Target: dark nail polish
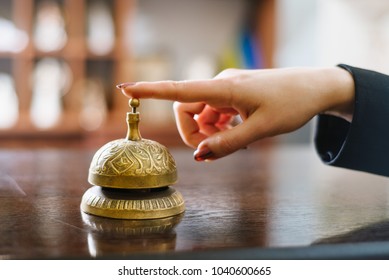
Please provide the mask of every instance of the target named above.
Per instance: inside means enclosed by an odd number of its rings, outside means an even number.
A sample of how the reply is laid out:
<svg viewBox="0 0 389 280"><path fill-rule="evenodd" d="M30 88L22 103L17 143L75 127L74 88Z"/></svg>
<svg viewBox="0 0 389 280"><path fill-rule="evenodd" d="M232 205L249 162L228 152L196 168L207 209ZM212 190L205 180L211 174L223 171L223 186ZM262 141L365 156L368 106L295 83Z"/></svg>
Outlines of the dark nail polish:
<svg viewBox="0 0 389 280"><path fill-rule="evenodd" d="M204 148L199 151L195 151L194 155L194 159L197 161L203 161L212 158L214 155L212 151L207 148Z"/></svg>
<svg viewBox="0 0 389 280"><path fill-rule="evenodd" d="M115 86L119 89L122 89L127 87L130 86L135 85L135 83L133 82L126 82L128 83L123 83Z"/></svg>

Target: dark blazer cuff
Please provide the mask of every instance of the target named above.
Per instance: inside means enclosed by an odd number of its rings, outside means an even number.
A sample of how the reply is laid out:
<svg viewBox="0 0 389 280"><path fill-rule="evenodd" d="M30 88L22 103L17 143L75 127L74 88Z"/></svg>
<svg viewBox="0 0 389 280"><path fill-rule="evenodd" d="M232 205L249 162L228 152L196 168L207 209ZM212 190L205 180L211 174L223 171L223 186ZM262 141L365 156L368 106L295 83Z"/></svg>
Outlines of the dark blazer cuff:
<svg viewBox="0 0 389 280"><path fill-rule="evenodd" d="M323 162L330 165L368 172L386 176L389 176L389 76L373 71L358 68L343 64L337 65L348 71L352 74L355 85L355 104L353 118L351 124L342 118L326 115L320 115L318 118L315 139L315 147Z"/></svg>

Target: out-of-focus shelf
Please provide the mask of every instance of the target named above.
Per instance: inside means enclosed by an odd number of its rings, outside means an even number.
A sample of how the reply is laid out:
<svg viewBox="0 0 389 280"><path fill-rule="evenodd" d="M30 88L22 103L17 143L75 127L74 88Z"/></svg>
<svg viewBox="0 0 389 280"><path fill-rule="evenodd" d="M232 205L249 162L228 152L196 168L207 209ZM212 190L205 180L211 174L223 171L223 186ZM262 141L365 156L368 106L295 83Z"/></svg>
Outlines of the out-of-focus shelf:
<svg viewBox="0 0 389 280"><path fill-rule="evenodd" d="M17 0L0 2L0 7L9 11L10 17L6 20L11 20L16 28L28 35L28 42L24 49L18 52L0 52L0 70L12 77L14 88L18 98L19 116L17 124L9 129L0 129L0 141L32 139L65 139L74 138L83 139L89 137L90 133L81 127L79 120L85 102L89 102L85 94L97 95L102 93L106 100L107 114L106 125L98 129L100 134L110 134L117 127L109 122L113 121L111 115L122 112L125 107L115 92L115 85L125 77L130 79L131 75L130 63L131 55L124 45L125 32L128 20L135 6L135 0L116 0L112 1L104 0L113 21L114 33L112 50L106 52L101 55L95 54L88 47L87 15L89 5L98 1L88 0L71 0L59 1L55 0L49 1L58 5L63 18L67 38L64 46L51 51L42 51L35 44L34 34L38 8L44 1L34 0ZM72 82L70 86L61 98L61 102L64 110L57 125L43 130L33 125L30 118L31 103L33 99L34 92L32 78L39 62L46 58L50 58L64 64L70 69ZM89 80L98 81L101 87L99 92L95 93L87 86ZM126 63L126 67L121 67L120 63ZM104 132L108 127L109 131Z"/></svg>

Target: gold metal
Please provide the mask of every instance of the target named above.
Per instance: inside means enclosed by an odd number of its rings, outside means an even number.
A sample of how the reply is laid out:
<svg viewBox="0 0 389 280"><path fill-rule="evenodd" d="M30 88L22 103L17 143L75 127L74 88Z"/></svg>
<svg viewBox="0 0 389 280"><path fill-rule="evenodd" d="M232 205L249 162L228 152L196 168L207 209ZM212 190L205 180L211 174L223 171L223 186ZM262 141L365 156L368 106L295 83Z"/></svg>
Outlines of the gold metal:
<svg viewBox="0 0 389 280"><path fill-rule="evenodd" d="M184 202L182 195L174 189L170 187L149 190L148 192L143 191L106 189L98 186L94 186L86 191L82 199L81 208L84 212L99 216L122 219L156 219L169 217L183 213L185 209Z"/></svg>
<svg viewBox="0 0 389 280"><path fill-rule="evenodd" d="M84 194L81 204L82 211L98 216L122 219L158 219L177 215L185 211L184 201L180 193L168 186L175 184L177 180L177 170L175 160L166 147L155 141L142 138L139 131L140 114L136 110L140 104L139 99L132 98L129 102L131 109L127 114L127 134L125 138L112 141L101 147L94 155L89 168L88 180L93 186Z"/></svg>
<svg viewBox="0 0 389 280"><path fill-rule="evenodd" d="M132 112L135 113L136 113L136 108L139 107L140 103L140 100L137 98L131 98L129 101L129 105L132 109Z"/></svg>
<svg viewBox="0 0 389 280"><path fill-rule="evenodd" d="M139 125L140 117L139 113L136 112L136 108L140 105L140 103L139 99L138 99L132 98L134 99L130 99L129 104L131 108L132 106L132 111L131 113L127 113L127 126L128 126L126 138L128 140L134 141L138 141L142 139L142 138L139 131Z"/></svg>
<svg viewBox="0 0 389 280"><path fill-rule="evenodd" d="M138 141L134 141L125 139L119 139L108 143L101 148L95 153L90 166L88 180L91 184L105 187L116 188L134 189L151 188L156 188L175 184L177 180L177 173L175 160L167 149L167 148L155 141L144 139Z"/></svg>
<svg viewBox="0 0 389 280"><path fill-rule="evenodd" d="M141 189L156 188L175 184L177 180L176 162L166 147L155 141L141 138L139 131L139 113L135 111L139 104L139 99L131 99L129 103L132 107L132 112L127 113L127 120L128 130L126 139L120 139L112 141L103 146L95 153L90 166L88 180L92 185L114 188L135 189Z"/></svg>

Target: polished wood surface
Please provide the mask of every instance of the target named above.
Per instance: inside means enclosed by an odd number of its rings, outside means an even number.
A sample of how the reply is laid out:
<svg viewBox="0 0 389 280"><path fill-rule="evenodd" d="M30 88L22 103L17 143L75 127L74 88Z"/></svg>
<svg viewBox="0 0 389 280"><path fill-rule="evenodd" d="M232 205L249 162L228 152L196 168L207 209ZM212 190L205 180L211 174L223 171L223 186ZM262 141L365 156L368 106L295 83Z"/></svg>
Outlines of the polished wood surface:
<svg viewBox="0 0 389 280"><path fill-rule="evenodd" d="M327 166L321 163L311 146L274 146L265 148L242 150L226 158L210 163L197 163L192 158L192 151L184 148L170 149L177 162L179 181L174 187L184 195L187 210L183 216L159 221L134 222L95 217L80 213L80 203L82 195L90 186L87 181L88 167L95 150L75 149L24 149L0 150L0 259L61 258L96 258L135 257L139 254L204 252L223 249L261 248L269 249L303 247L314 248L321 244L331 244L379 241L389 240L389 180L383 177Z"/></svg>

